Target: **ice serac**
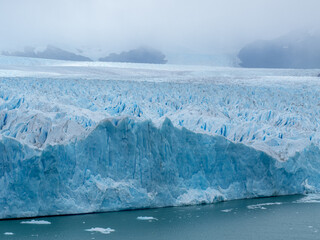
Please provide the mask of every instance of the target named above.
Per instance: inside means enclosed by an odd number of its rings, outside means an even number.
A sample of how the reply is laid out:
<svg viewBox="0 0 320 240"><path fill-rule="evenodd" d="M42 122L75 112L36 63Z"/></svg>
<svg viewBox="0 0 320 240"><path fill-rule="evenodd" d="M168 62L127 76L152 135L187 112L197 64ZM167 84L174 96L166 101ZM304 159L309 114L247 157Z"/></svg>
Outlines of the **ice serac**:
<svg viewBox="0 0 320 240"><path fill-rule="evenodd" d="M281 163L262 152L239 143L235 144L219 136L212 136L192 132L184 128L180 129L173 126L170 120L166 119L160 128L155 127L150 121L137 122L129 118L104 120L85 138L75 140L66 144L48 146L41 151L32 149L11 138L3 137L0 144L1 152L0 205L3 206L0 217L4 218L73 213L92 212L127 209L181 205L186 204L209 203L221 200L299 193L307 191L305 181L308 172L305 165L299 166L295 164L299 156L284 163ZM317 177L311 175L309 180L317 186ZM315 157L317 149L305 152Z"/></svg>

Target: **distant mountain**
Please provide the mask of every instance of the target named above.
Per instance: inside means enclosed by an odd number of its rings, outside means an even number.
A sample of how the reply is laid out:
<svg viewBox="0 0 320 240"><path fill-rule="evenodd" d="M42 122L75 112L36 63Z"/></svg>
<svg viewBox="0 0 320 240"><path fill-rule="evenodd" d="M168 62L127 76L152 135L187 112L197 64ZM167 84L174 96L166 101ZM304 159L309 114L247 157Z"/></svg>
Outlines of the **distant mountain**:
<svg viewBox="0 0 320 240"><path fill-rule="evenodd" d="M294 32L270 41L262 40L256 41L247 45L241 49L238 55L241 62L239 66L251 68L303 68L307 69L312 68L320 68L320 34L316 33L311 33L304 31Z"/></svg>
<svg viewBox="0 0 320 240"><path fill-rule="evenodd" d="M35 51L35 48L30 47L26 47L24 51L8 52L6 51L2 52L2 55L10 56L27 57L35 58L54 59L59 60L80 61L92 61L90 58L80 55L75 54L71 52L63 50L54 46L50 45L48 45L45 50L41 51Z"/></svg>
<svg viewBox="0 0 320 240"><path fill-rule="evenodd" d="M168 61L164 59L167 57L164 54L157 50L149 48L139 47L141 48L134 49L129 51L125 51L118 54L114 53L113 53L106 57L98 59L100 60L98 61L109 62L122 62L143 63L165 64Z"/></svg>

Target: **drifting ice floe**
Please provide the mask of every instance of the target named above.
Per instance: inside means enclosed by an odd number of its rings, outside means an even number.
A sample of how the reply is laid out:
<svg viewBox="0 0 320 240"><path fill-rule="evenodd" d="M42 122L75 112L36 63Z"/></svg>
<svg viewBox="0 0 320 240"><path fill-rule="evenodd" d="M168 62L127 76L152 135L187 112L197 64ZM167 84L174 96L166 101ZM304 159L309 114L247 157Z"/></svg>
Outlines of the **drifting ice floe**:
<svg viewBox="0 0 320 240"><path fill-rule="evenodd" d="M93 232L98 232L102 234L110 234L110 233L115 231L114 229L108 228L94 227L95 228L87 229L84 231Z"/></svg>
<svg viewBox="0 0 320 240"><path fill-rule="evenodd" d="M297 203L320 203L320 194L311 194L307 195L300 199L294 202Z"/></svg>
<svg viewBox="0 0 320 240"><path fill-rule="evenodd" d="M29 221L23 221L19 223L22 224L32 224L43 225L47 225L51 224L51 222L43 220L33 220Z"/></svg>
<svg viewBox="0 0 320 240"><path fill-rule="evenodd" d="M273 202L269 203L264 203L252 205L247 206L248 209L266 209L265 206L279 205L283 204L280 202Z"/></svg>
<svg viewBox="0 0 320 240"><path fill-rule="evenodd" d="M223 212L227 213L232 211L234 209L225 209L220 211Z"/></svg>
<svg viewBox="0 0 320 240"><path fill-rule="evenodd" d="M159 219L149 216L141 216L137 217L137 220L143 220L148 221L157 220Z"/></svg>

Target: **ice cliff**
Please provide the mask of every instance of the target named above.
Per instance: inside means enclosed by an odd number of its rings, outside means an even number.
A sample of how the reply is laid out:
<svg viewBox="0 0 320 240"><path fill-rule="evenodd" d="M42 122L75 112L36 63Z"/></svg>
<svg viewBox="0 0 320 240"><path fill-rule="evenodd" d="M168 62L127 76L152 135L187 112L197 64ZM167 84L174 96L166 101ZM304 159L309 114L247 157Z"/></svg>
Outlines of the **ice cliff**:
<svg viewBox="0 0 320 240"><path fill-rule="evenodd" d="M0 218L90 212L203 203L242 198L301 193L319 190L320 165L319 134L319 116L320 112L319 83L314 70L251 70L227 68L166 66L154 65L99 63L72 63L56 61L38 61L1 57L0 65Z"/></svg>

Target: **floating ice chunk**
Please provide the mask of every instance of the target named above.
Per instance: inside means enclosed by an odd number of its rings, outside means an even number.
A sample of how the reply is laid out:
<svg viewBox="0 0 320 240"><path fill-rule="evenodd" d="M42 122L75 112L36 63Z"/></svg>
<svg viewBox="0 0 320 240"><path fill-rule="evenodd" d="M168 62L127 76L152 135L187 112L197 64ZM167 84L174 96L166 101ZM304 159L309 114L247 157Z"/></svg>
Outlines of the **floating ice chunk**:
<svg viewBox="0 0 320 240"><path fill-rule="evenodd" d="M309 194L304 197L294 202L295 203L320 203L320 194Z"/></svg>
<svg viewBox="0 0 320 240"><path fill-rule="evenodd" d="M31 224L46 225L51 224L51 222L43 220L32 220L30 221L23 221L19 223L22 224Z"/></svg>
<svg viewBox="0 0 320 240"><path fill-rule="evenodd" d="M224 213L230 212L234 209L223 209L225 210L221 210L221 212L226 212Z"/></svg>
<svg viewBox="0 0 320 240"><path fill-rule="evenodd" d="M100 232L102 234L110 234L110 233L115 231L114 229L108 228L95 227L93 228L87 229L84 231L93 232Z"/></svg>
<svg viewBox="0 0 320 240"><path fill-rule="evenodd" d="M253 205L248 205L247 208L250 209L261 209L265 210L266 209L265 206L277 205L281 205L283 203L279 202L276 202L272 203L265 203Z"/></svg>
<svg viewBox="0 0 320 240"><path fill-rule="evenodd" d="M5 232L4 235L14 235L14 233L12 232Z"/></svg>
<svg viewBox="0 0 320 240"><path fill-rule="evenodd" d="M138 216L137 219L138 220L150 221L154 220L158 220L158 219L151 216Z"/></svg>

